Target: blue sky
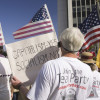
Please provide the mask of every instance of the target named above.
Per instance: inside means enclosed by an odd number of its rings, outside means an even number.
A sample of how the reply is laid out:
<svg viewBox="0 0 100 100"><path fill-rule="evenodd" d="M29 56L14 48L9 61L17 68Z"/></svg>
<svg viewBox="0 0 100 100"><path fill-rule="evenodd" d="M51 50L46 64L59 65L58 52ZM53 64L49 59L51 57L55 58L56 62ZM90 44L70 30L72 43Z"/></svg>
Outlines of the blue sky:
<svg viewBox="0 0 100 100"><path fill-rule="evenodd" d="M13 37L12 33L16 31L18 29L27 24L39 9L45 4L47 4L48 9L55 28L56 32L58 31L57 26L57 0L1 0L0 3L0 20L2 28L5 41L6 44L15 42L20 40L22 39L15 40Z"/></svg>

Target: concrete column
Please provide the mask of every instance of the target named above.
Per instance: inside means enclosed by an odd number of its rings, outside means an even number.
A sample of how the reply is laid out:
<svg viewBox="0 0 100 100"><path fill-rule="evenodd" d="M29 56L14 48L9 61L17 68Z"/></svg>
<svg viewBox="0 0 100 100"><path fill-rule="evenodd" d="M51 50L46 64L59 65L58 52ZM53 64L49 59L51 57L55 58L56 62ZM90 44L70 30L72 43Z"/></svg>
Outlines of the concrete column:
<svg viewBox="0 0 100 100"><path fill-rule="evenodd" d="M62 31L68 27L72 27L73 25L72 11L72 0L57 0L58 12L58 37L59 39L59 35L63 32Z"/></svg>
<svg viewBox="0 0 100 100"><path fill-rule="evenodd" d="M67 28L68 26L67 21L68 23L68 16L67 15L68 11L67 13L68 8L67 4L67 0L57 0L58 2L57 1L58 5L57 3L58 9L58 39L59 37L59 36L63 30Z"/></svg>
<svg viewBox="0 0 100 100"><path fill-rule="evenodd" d="M68 27L72 27L73 25L73 18L72 5L72 0L68 0Z"/></svg>

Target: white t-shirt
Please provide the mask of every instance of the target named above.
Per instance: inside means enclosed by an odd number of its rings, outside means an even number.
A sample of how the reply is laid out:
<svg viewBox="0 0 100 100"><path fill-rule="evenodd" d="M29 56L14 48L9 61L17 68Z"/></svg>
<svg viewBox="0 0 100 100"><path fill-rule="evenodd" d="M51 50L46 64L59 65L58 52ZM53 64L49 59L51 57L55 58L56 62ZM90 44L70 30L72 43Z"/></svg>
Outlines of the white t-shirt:
<svg viewBox="0 0 100 100"><path fill-rule="evenodd" d="M60 58L53 60L49 61L43 65L42 69L41 69L39 74L36 80L31 89L28 93L27 96L30 100L86 100L86 99L89 95L92 88L93 79L92 72L89 66L84 63L83 63L79 60L75 58L67 57L60 57Z"/></svg>
<svg viewBox="0 0 100 100"><path fill-rule="evenodd" d="M11 96L10 87L9 80L10 76L8 75L11 75L11 71L9 63L7 58L1 57L0 58L0 100L11 100Z"/></svg>
<svg viewBox="0 0 100 100"><path fill-rule="evenodd" d="M93 100L91 99L100 100L100 73L99 72L95 70L94 72L93 70L93 82L92 91L91 92L88 100Z"/></svg>

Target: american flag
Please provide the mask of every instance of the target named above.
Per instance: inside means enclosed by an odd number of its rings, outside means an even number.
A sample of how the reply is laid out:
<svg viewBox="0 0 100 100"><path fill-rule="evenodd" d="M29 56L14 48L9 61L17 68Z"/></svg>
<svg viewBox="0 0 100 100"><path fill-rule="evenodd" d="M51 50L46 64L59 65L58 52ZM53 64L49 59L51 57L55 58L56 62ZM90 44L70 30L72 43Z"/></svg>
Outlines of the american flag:
<svg viewBox="0 0 100 100"><path fill-rule="evenodd" d="M1 22L0 25L0 46L1 46L5 45L4 36L3 38L3 33L1 25Z"/></svg>
<svg viewBox="0 0 100 100"><path fill-rule="evenodd" d="M83 44L82 49L83 51L89 49L90 46L100 41L100 22L97 9L97 5L95 5L92 10L88 16L79 27L81 31L85 36L86 37L84 37L86 42Z"/></svg>
<svg viewBox="0 0 100 100"><path fill-rule="evenodd" d="M53 32L54 29L53 26L49 13L47 8L46 4L41 8L40 9L34 16L31 21L32 22L30 22L26 25L19 29L15 32L14 31L13 35L15 39L20 39L28 37L37 35L44 34L48 33Z"/></svg>

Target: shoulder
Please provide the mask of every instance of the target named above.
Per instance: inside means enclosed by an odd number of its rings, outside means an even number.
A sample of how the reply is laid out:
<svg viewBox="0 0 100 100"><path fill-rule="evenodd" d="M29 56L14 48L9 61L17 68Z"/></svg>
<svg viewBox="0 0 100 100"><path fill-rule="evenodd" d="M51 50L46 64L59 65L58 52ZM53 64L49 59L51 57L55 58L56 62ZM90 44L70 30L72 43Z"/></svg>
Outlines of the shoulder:
<svg viewBox="0 0 100 100"><path fill-rule="evenodd" d="M57 70L59 66L60 61L58 57L57 59L47 61L45 64L44 63L41 69L42 72L47 73L51 73Z"/></svg>
<svg viewBox="0 0 100 100"><path fill-rule="evenodd" d="M81 62L83 61L78 61L78 63L77 63L79 67L83 72L85 74L88 76L91 76L89 77L93 76L92 70L91 70L90 66L85 63Z"/></svg>
<svg viewBox="0 0 100 100"><path fill-rule="evenodd" d="M56 59L50 60L46 62L43 66L43 68L47 68L54 69L56 65L56 68L59 67L59 64L60 66L63 61L62 58L58 58Z"/></svg>
<svg viewBox="0 0 100 100"><path fill-rule="evenodd" d="M95 75L100 76L100 72L99 72L96 70L92 72L94 73L92 74L97 74Z"/></svg>
<svg viewBox="0 0 100 100"><path fill-rule="evenodd" d="M59 61L60 61L58 57L57 59L50 60L45 63L44 65L50 65L55 64Z"/></svg>
<svg viewBox="0 0 100 100"><path fill-rule="evenodd" d="M10 65L8 59L3 57L0 57L0 65L7 69L10 69Z"/></svg>
<svg viewBox="0 0 100 100"><path fill-rule="evenodd" d="M2 57L0 57L1 62L3 60L8 61L8 58Z"/></svg>
<svg viewBox="0 0 100 100"><path fill-rule="evenodd" d="M85 67L82 68L89 70L91 70L91 69L89 65L85 63L84 63L81 61L80 60L81 64ZM93 71L91 71L91 72L92 72Z"/></svg>
<svg viewBox="0 0 100 100"><path fill-rule="evenodd" d="M0 62L3 63L8 64L9 62L7 58L1 57L0 58Z"/></svg>

